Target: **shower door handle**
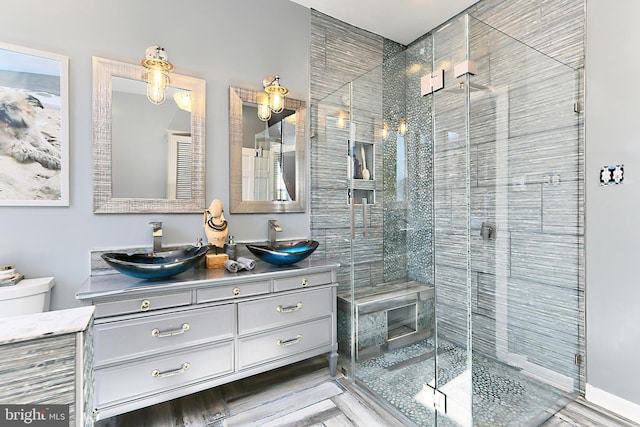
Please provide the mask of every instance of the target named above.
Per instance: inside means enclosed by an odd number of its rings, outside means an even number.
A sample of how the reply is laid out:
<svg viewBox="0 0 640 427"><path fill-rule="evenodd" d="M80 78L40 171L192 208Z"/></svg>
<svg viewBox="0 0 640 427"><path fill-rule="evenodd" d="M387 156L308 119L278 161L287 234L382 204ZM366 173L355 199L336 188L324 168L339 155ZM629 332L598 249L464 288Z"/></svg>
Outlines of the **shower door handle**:
<svg viewBox="0 0 640 427"><path fill-rule="evenodd" d="M368 206L367 199L363 197L362 202L363 222L363 238L368 238L368 223L367 219L368 215Z"/></svg>
<svg viewBox="0 0 640 427"><path fill-rule="evenodd" d="M369 227L367 219L369 212L367 200L366 198L363 198L361 202L362 208L363 228L362 226L363 232L363 238L368 238L368 229ZM350 220L351 222L351 236L352 240L355 239L355 204L353 200L352 200L350 208L351 210Z"/></svg>

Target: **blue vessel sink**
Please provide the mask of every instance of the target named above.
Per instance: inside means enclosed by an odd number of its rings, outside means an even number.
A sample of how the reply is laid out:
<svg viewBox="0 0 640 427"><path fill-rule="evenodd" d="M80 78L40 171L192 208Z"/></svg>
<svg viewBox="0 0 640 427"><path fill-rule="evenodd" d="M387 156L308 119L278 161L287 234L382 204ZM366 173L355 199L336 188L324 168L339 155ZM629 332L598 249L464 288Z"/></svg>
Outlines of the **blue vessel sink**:
<svg viewBox="0 0 640 427"><path fill-rule="evenodd" d="M116 270L124 274L134 277L144 279L162 279L174 276L188 270L196 265L206 254L208 250L208 246L186 246L180 248L155 252L130 253L122 252L111 252L102 254L101 256L107 264Z"/></svg>
<svg viewBox="0 0 640 427"><path fill-rule="evenodd" d="M304 260L316 250L320 243L314 240L300 240L289 242L279 242L272 246L266 245L256 245L246 244L248 250L260 259L268 263L275 265L289 265Z"/></svg>

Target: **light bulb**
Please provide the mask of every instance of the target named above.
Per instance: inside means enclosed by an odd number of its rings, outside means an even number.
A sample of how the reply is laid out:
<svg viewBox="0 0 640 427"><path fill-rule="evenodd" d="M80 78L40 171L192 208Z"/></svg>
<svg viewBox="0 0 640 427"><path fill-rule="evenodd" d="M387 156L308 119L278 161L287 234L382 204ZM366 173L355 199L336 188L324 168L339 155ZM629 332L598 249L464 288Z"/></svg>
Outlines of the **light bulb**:
<svg viewBox="0 0 640 427"><path fill-rule="evenodd" d="M258 116L260 120L264 121L268 121L271 117L271 110L268 104L258 104Z"/></svg>
<svg viewBox="0 0 640 427"><path fill-rule="evenodd" d="M169 78L167 74L160 69L151 69L147 74L147 94L148 98L152 103L157 104L161 104L165 102L166 96L166 90L169 83Z"/></svg>
<svg viewBox="0 0 640 427"><path fill-rule="evenodd" d="M165 102L166 98L166 90L169 83L169 77L168 73L174 69L173 65L167 61L167 55L163 48L159 46L151 46L145 50L145 59L141 60L141 65L148 70L145 76L147 84L147 97L149 101L155 104L161 104Z"/></svg>
<svg viewBox="0 0 640 427"><path fill-rule="evenodd" d="M399 127L398 130L399 134L404 136L406 132L407 128L407 123L406 119L400 119Z"/></svg>
<svg viewBox="0 0 640 427"><path fill-rule="evenodd" d="M336 124L338 128L343 129L345 129L349 114L343 110L341 110L338 112Z"/></svg>
<svg viewBox="0 0 640 427"><path fill-rule="evenodd" d="M284 97L278 93L271 93L269 96L269 103L271 110L275 113L279 113L283 111L284 107Z"/></svg>
<svg viewBox="0 0 640 427"><path fill-rule="evenodd" d="M382 137L383 139L387 139L389 135L390 127L389 123L385 121L383 122L382 131Z"/></svg>
<svg viewBox="0 0 640 427"><path fill-rule="evenodd" d="M265 94L259 94L257 101L257 107L258 111L257 114L260 120L264 121L268 121L271 117L271 109L269 105L269 97Z"/></svg>
<svg viewBox="0 0 640 427"><path fill-rule="evenodd" d="M279 113L283 111L284 107L284 98L289 92L287 88L280 85L279 80L279 76L267 76L263 81L263 85L265 89L265 93L268 94L269 99L268 103L273 113Z"/></svg>

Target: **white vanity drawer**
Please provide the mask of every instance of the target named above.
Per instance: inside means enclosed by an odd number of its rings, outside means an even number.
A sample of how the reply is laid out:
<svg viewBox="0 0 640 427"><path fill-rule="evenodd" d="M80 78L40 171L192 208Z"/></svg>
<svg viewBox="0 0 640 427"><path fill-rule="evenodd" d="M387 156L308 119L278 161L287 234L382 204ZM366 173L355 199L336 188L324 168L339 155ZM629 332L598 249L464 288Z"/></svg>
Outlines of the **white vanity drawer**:
<svg viewBox="0 0 640 427"><path fill-rule="evenodd" d="M286 278L274 279L274 292L299 289L314 286L328 284L332 283L332 272L323 272L321 273L316 273Z"/></svg>
<svg viewBox="0 0 640 427"><path fill-rule="evenodd" d="M238 339L238 369L242 369L317 348L326 346L329 352L332 341L332 317L327 317L322 319L295 325L271 332Z"/></svg>
<svg viewBox="0 0 640 427"><path fill-rule="evenodd" d="M197 303L202 303L222 300L247 296L262 294L270 292L270 281L259 281L257 282L251 282L234 285L215 286L206 288L201 288L196 290L196 299Z"/></svg>
<svg viewBox="0 0 640 427"><path fill-rule="evenodd" d="M96 318L122 314L140 312L145 312L165 308L182 306L191 304L191 291L161 295L155 295L131 299L106 302L101 302L100 304L96 304L95 315Z"/></svg>
<svg viewBox="0 0 640 427"><path fill-rule="evenodd" d="M238 334L243 334L260 331L279 326L290 325L301 321L330 315L333 309L332 288L325 288L298 292L286 295L278 295L271 297L238 303Z"/></svg>
<svg viewBox="0 0 640 427"><path fill-rule="evenodd" d="M146 353L153 354L184 346L231 338L234 334L234 326L235 312L233 303L224 305L166 314L150 314L144 317L95 325L94 330L94 362L96 366L112 361L134 358Z"/></svg>
<svg viewBox="0 0 640 427"><path fill-rule="evenodd" d="M149 394L154 394L201 380L212 378L233 372L233 342L226 342L220 344L194 349L162 358L153 358L133 363L128 363L109 368L95 370L95 401L98 409L111 404L129 400Z"/></svg>

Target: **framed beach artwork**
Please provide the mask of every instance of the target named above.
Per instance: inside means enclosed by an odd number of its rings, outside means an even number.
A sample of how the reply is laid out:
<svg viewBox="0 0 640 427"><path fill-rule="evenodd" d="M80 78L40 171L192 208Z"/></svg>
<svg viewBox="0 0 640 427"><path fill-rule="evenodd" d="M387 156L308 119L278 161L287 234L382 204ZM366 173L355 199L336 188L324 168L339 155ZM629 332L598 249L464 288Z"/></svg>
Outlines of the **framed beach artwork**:
<svg viewBox="0 0 640 427"><path fill-rule="evenodd" d="M64 56L6 44L0 43L0 206L69 206L68 70L68 58Z"/></svg>

